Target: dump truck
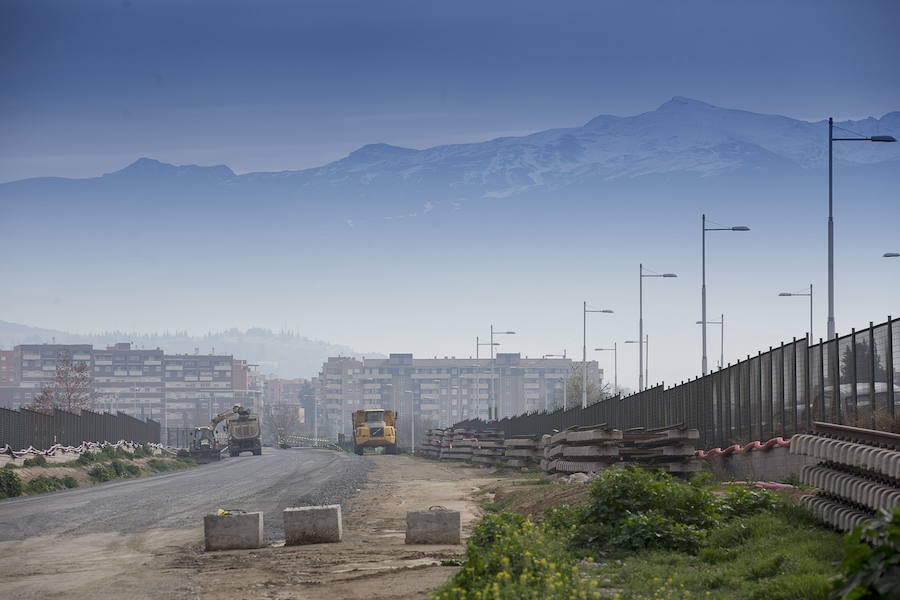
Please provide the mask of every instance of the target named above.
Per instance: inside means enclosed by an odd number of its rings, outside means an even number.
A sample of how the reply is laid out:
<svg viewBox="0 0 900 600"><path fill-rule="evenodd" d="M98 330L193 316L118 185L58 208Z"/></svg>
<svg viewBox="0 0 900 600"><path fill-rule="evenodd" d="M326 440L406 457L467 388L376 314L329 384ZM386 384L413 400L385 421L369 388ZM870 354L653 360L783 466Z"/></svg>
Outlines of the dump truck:
<svg viewBox="0 0 900 600"><path fill-rule="evenodd" d="M225 425L228 436L228 449L230 456L235 457L245 451L250 451L254 455L260 455L262 451L259 420L257 416L250 414L250 409L246 409L236 406L234 410L235 416L227 420Z"/></svg>
<svg viewBox="0 0 900 600"><path fill-rule="evenodd" d="M256 455L261 454L260 432L258 418L250 415L250 410L235 404L235 406L213 417L207 425L194 428L189 451L191 456L199 462L204 463L220 460L223 447L216 436L216 429L219 423L233 417L226 422L226 430L228 434L228 448L231 456L237 456L241 451L250 450ZM233 428L232 423L238 424Z"/></svg>
<svg viewBox="0 0 900 600"><path fill-rule="evenodd" d="M383 447L386 454L397 454L396 421L396 414L392 411L381 409L366 409L353 412L352 416L353 422L353 449L356 454L363 455L366 448L372 448Z"/></svg>

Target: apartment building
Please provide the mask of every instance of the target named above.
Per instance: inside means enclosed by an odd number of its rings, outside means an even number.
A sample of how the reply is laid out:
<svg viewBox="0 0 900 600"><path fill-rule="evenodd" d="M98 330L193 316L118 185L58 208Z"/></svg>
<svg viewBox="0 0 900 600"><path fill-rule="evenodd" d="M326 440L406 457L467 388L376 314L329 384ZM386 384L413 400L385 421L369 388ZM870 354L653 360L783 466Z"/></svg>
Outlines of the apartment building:
<svg viewBox="0 0 900 600"><path fill-rule="evenodd" d="M17 385L15 366L15 352L12 350L0 350L0 387L8 387Z"/></svg>
<svg viewBox="0 0 900 600"><path fill-rule="evenodd" d="M191 427L208 423L211 417L237 404L250 407L259 415L263 411L262 379L245 360L236 360L230 355L168 355L161 349L141 350L128 343L119 343L104 349L94 349L92 345L41 344L16 346L13 351L4 351L0 356L4 376L12 379L12 385L0 385L0 407L15 408L29 404L42 388L53 385L57 366L61 358L69 356L73 362L87 364L90 369L95 410L119 411L138 418L151 418L170 428Z"/></svg>
<svg viewBox="0 0 900 600"><path fill-rule="evenodd" d="M163 364L164 352L159 348L148 350L133 348L131 343L118 343L105 349L96 349L92 350L93 362L92 377L95 396L95 405L111 412L120 411L136 417L159 420L163 414L165 392Z"/></svg>
<svg viewBox="0 0 900 600"><path fill-rule="evenodd" d="M561 406L566 400L565 382L576 363L567 358L528 358L516 353L498 353L492 365L491 359L461 359L453 357L418 359L411 354L392 354L386 359L328 358L317 379L316 396L319 405L320 433L332 437L340 433L348 436L350 413L363 408L387 408L397 411L403 420L414 414L417 422L429 423L433 426L446 426L464 419L479 417L487 420L492 390L500 417ZM602 385L603 372L595 360L587 363L588 376L591 381Z"/></svg>

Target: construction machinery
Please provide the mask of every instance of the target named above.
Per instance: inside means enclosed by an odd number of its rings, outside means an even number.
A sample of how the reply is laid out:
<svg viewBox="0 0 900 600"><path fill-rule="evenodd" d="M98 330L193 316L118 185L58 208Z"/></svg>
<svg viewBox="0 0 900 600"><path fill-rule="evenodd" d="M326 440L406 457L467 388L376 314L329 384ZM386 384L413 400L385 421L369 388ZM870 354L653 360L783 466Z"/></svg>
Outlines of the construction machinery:
<svg viewBox="0 0 900 600"><path fill-rule="evenodd" d="M378 409L367 409L354 412L352 416L353 422L353 449L356 454L360 455L364 454L365 448L372 448L383 447L386 454L397 454L396 421L396 416L393 411Z"/></svg>
<svg viewBox="0 0 900 600"><path fill-rule="evenodd" d="M223 447L216 436L216 426L227 419L226 428L228 435L228 442L227 447L231 456L237 456L243 451L250 450L255 455L261 454L260 431L258 417L250 415L250 409L236 406L213 417L207 425L194 428L189 452L192 457L199 462L204 463L220 460Z"/></svg>

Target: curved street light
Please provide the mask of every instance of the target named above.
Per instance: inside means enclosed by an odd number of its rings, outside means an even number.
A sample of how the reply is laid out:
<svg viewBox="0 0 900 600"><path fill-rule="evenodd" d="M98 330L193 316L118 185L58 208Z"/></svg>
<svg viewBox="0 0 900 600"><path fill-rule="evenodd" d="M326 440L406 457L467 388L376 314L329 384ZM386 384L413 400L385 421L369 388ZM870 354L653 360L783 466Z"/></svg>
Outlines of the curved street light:
<svg viewBox="0 0 900 600"><path fill-rule="evenodd" d="M643 345L645 337L643 333L643 303L642 299L643 295L642 290L644 278L652 277L667 278L675 278L678 274L670 273L665 273L661 274L655 273L646 273L642 263L639 266L640 274L639 297L639 340L635 343L639 343L639 370L638 391L642 391L644 387L644 367L643 362L644 352Z"/></svg>
<svg viewBox="0 0 900 600"><path fill-rule="evenodd" d="M809 297L810 316L809 343L811 346L814 338L813 335L813 285L809 283L809 291L804 293L786 292L782 292L777 295L780 297Z"/></svg>
<svg viewBox="0 0 900 600"><path fill-rule="evenodd" d="M893 136L885 135L879 135L866 137L846 138L833 138L834 123L832 118L828 118L828 135L829 139L828 152L828 280L828 306L827 339L834 339L835 331L834 300L834 246L833 241L834 233L833 210L833 141L840 141L897 142Z"/></svg>
<svg viewBox="0 0 900 600"><path fill-rule="evenodd" d="M705 235L707 231L722 231L743 232L750 231L750 227L744 226L720 227L707 227L706 215L702 214L702 283L701 294L702 298L701 305L702 343L702 375L707 375L707 334L706 295L706 248Z"/></svg>

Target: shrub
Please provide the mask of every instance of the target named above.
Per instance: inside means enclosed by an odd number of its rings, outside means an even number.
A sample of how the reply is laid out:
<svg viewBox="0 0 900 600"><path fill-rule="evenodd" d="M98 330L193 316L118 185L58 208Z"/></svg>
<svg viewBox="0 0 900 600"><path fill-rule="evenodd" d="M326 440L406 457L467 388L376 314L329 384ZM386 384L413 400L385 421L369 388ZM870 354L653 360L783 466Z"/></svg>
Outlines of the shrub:
<svg viewBox="0 0 900 600"><path fill-rule="evenodd" d="M97 482L103 482L112 480L116 478L116 471L110 466L102 464L98 464L89 471L88 472L89 477Z"/></svg>
<svg viewBox="0 0 900 600"><path fill-rule="evenodd" d="M79 483L74 477L70 476L65 476L61 479L66 488L75 488L79 487Z"/></svg>
<svg viewBox="0 0 900 600"><path fill-rule="evenodd" d="M18 497L22 494L23 488L21 480L17 473L12 470L6 469L0 469L0 498Z"/></svg>
<svg viewBox="0 0 900 600"><path fill-rule="evenodd" d="M120 460L116 459L116 460L111 461L110 466L115 473L115 477L122 477L128 475L124 464Z"/></svg>
<svg viewBox="0 0 900 600"><path fill-rule="evenodd" d="M26 459L23 462L23 467L46 467L48 463L44 455L36 455L32 458Z"/></svg>
<svg viewBox="0 0 900 600"><path fill-rule="evenodd" d="M95 453L88 451L84 451L75 461L78 465L87 466L96 461L97 457Z"/></svg>
<svg viewBox="0 0 900 600"><path fill-rule="evenodd" d="M900 507L894 507L891 512L884 510L880 511L877 517L862 526L858 526L845 537L849 543L845 556L839 567L840 573L834 583L834 588L829 598L833 600L863 600L900 597Z"/></svg>
<svg viewBox="0 0 900 600"><path fill-rule="evenodd" d="M100 452L101 457L110 459L125 458L132 458L132 454L126 450L117 448L111 445L106 445L108 446L104 446Z"/></svg>
<svg viewBox="0 0 900 600"><path fill-rule="evenodd" d="M66 488L66 486L62 479L55 477L39 476L29 481L25 486L25 492L29 494L36 494L60 490Z"/></svg>
<svg viewBox="0 0 900 600"><path fill-rule="evenodd" d="M493 600L562 600L600 597L592 589L592 585L581 579L574 556L567 549L565 536L545 525L526 520L517 514L501 513L494 515L488 514L475 529L469 541L461 570L447 583L436 592L435 598L439 600L456 600L489 598Z"/></svg>
<svg viewBox="0 0 900 600"><path fill-rule="evenodd" d="M135 477L139 476L141 472L141 468L139 466L131 464L127 464L125 467L126 472L128 476Z"/></svg>
<svg viewBox="0 0 900 600"><path fill-rule="evenodd" d="M647 548L676 549L688 551L696 549L707 530L719 523L718 502L712 493L700 487L679 482L668 474L630 467L606 471L592 484L590 504L567 515L560 515L560 519L572 521L575 526L574 543L584 549L603 552L618 550L638 550Z"/></svg>
<svg viewBox="0 0 900 600"><path fill-rule="evenodd" d="M184 449L179 449L177 452L176 457L179 458L190 458L190 454L188 450Z"/></svg>

